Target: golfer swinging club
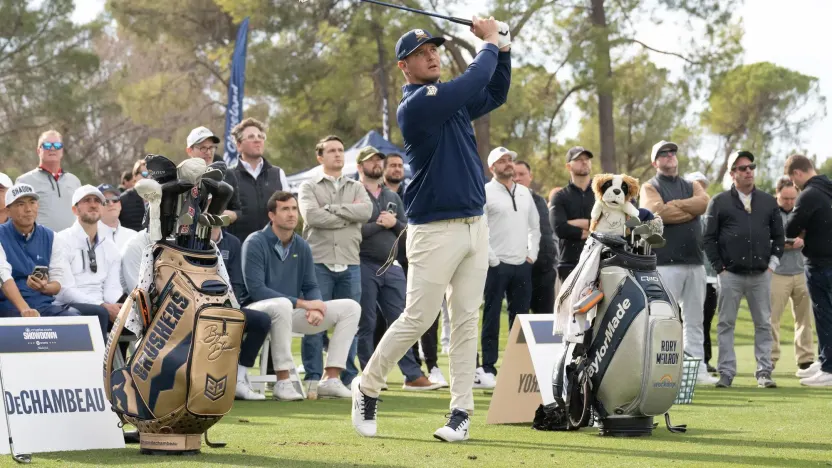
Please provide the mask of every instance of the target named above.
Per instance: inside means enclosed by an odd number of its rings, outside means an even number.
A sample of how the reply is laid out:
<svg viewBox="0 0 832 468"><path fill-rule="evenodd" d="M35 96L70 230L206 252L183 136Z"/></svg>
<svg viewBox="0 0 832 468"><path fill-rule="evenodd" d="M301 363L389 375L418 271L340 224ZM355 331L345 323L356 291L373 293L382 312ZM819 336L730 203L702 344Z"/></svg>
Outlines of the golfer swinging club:
<svg viewBox="0 0 832 468"><path fill-rule="evenodd" d="M483 171L471 122L504 104L509 90L511 69L510 37L507 25L493 20L474 17L471 31L484 42L473 62L461 76L448 82L440 82L440 55L438 49L446 40L421 29L412 30L401 37L396 46L398 65L407 81L397 113L397 121L403 135L407 161L415 174L403 197L409 222L406 246L409 268L405 310L386 332L361 375L353 381L352 423L360 435L370 437L377 433L376 413L379 393L389 372L437 318L446 289L449 295L451 330L450 344L451 412L447 424L436 431L433 437L449 442L469 439L470 415L475 407L472 389L476 364L478 317L488 265L488 227L484 214L485 196Z"/></svg>

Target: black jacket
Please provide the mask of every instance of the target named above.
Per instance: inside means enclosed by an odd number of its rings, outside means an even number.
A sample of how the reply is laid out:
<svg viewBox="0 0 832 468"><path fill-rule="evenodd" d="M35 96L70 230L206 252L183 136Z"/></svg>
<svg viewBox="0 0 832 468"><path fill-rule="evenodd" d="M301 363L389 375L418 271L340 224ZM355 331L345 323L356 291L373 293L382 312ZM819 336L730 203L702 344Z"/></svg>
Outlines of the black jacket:
<svg viewBox="0 0 832 468"><path fill-rule="evenodd" d="M787 238L796 238L805 230L803 254L806 259L806 264L811 267L832 267L832 182L826 175L820 175L810 178L797 199L795 207L787 219L785 230Z"/></svg>
<svg viewBox="0 0 832 468"><path fill-rule="evenodd" d="M552 226L549 217L549 211L546 200L541 196L533 191L531 191L539 215L540 237L538 257L533 266L533 272L538 272L542 273L550 271L554 269L557 255L554 239Z"/></svg>
<svg viewBox="0 0 832 468"><path fill-rule="evenodd" d="M570 182L567 186L555 195L554 203L550 211L550 222L553 230L558 239L557 249L558 253L558 266L576 266L585 243L585 239L581 239L581 229L568 224L568 220L581 219L589 219L595 200L595 196L590 184L585 191Z"/></svg>
<svg viewBox="0 0 832 468"><path fill-rule="evenodd" d="M719 273L724 270L739 274L761 273L767 271L771 256L782 257L785 239L782 221L775 198L769 194L755 188L752 193L751 206L751 213L746 212L735 187L723 192L712 198L707 209L705 223L704 244L707 257L715 272Z"/></svg>
<svg viewBox="0 0 832 468"><path fill-rule="evenodd" d="M229 231L242 242L252 233L260 230L270 223L267 210L267 203L272 194L284 188L281 182L282 169L271 164L264 158L263 167L256 180L251 175L243 166L241 161L233 170L227 172L226 181L234 187L240 207L235 211L238 219L229 227Z"/></svg>
<svg viewBox="0 0 832 468"><path fill-rule="evenodd" d="M141 196L136 192L135 188L130 188L120 195L121 211L119 218L120 224L125 227L140 232L143 228L143 219L145 215L145 203Z"/></svg>

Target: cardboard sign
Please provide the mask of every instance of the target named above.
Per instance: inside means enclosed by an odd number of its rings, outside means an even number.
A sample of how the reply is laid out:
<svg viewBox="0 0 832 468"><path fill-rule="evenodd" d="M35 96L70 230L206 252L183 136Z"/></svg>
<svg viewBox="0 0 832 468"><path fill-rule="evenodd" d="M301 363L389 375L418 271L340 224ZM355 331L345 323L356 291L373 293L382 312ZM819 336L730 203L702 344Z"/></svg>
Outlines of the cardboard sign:
<svg viewBox="0 0 832 468"><path fill-rule="evenodd" d="M99 323L96 317L40 317L36 318L7 318L0 320L0 368L2 372L3 410L7 415L17 453L32 453L79 450L124 448L124 440L118 417L112 411L104 393L102 369L104 344ZM0 419L0 453L10 454L6 419Z"/></svg>
<svg viewBox="0 0 832 468"><path fill-rule="evenodd" d="M553 334L555 314L523 314L516 316L508 341L487 416L487 424L527 423L533 421L535 411L540 404L548 404L553 402L552 379L553 370L563 351L562 336Z"/></svg>

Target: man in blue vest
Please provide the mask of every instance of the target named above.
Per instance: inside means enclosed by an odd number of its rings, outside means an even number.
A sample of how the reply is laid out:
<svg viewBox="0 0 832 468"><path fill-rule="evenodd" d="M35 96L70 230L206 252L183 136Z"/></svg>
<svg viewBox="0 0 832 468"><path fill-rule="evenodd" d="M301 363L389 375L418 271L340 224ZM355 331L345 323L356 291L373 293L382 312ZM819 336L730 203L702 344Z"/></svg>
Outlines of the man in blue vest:
<svg viewBox="0 0 832 468"><path fill-rule="evenodd" d="M30 308L38 311L41 316L64 316L79 315L78 311L65 306L53 306L54 297L63 287L72 285L74 282L65 257L66 248L61 248L60 240L56 239L53 231L36 223L39 205L39 196L31 185L25 184L16 184L6 192L5 202L9 215L9 220L0 226L0 242L12 271L11 276L25 302ZM5 294L0 294L0 317L17 317L21 315L19 310Z"/></svg>

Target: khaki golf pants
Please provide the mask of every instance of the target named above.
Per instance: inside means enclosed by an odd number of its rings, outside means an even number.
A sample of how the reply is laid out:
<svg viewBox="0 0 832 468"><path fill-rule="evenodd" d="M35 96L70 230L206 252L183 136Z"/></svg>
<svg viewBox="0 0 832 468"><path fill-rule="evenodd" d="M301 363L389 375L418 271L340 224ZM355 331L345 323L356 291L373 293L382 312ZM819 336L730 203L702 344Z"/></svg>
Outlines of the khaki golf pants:
<svg viewBox="0 0 832 468"><path fill-rule="evenodd" d="M401 358L437 319L446 291L448 296L450 325L450 375L451 409L461 409L471 414L475 408L472 389L476 363L479 313L488 266L488 226L484 217L473 217L408 226L406 246L409 265L407 281L406 305L403 313L388 329L362 373L361 391L368 396L377 397L388 374Z"/></svg>
<svg viewBox="0 0 832 468"><path fill-rule="evenodd" d="M814 353L811 302L806 282L806 277L803 272L796 275L781 275L774 273L772 277L771 286L771 328L773 337L772 360L776 363L780 357L780 321L786 305L790 302L794 319L794 347L796 363L810 363L814 361Z"/></svg>

